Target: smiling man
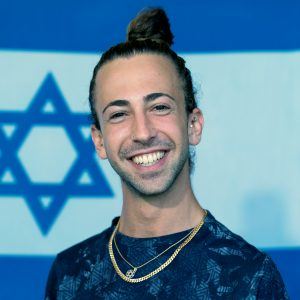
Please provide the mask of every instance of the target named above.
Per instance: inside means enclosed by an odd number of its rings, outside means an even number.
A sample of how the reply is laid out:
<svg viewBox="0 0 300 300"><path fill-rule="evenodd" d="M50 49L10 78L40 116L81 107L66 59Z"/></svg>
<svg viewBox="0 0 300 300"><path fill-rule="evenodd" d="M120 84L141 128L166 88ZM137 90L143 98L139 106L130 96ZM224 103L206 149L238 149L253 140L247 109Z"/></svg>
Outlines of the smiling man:
<svg viewBox="0 0 300 300"><path fill-rule="evenodd" d="M101 131L94 125L92 132L93 139L99 155L102 159L108 158L112 166L121 178L124 198L124 205L130 205L129 211L124 207L123 213L126 215L142 208L144 212L144 216L137 211L133 214L143 223L152 215L162 214L166 216L160 219L161 224L156 224L151 220L146 224L137 227L141 235L155 225L153 235L159 235L169 233L169 226L175 231L182 226L192 226L197 224L203 215L203 211L196 200L191 189L189 171L189 145L195 145L199 142L203 123L203 119L200 111L197 107L187 116L182 85L172 62L161 55L145 54L140 54L130 57L118 58L104 65L96 76L95 99L95 109L99 118ZM188 208L193 216L179 216ZM171 217L172 212L179 218L175 225ZM182 200L176 205L171 205L178 196ZM120 230L125 226L123 216L120 220ZM126 219L126 224L133 222L132 218ZM168 203L172 206L162 210Z"/></svg>
<svg viewBox="0 0 300 300"><path fill-rule="evenodd" d="M161 9L145 10L130 24L126 42L116 45L103 54L95 68L90 87L90 105L93 118L92 137L99 157L108 160L121 179L123 198L122 215L113 221L111 226L103 232L80 243L58 254L50 273L46 293L47 299L224 299L288 299L281 277L271 259L221 224L206 210L201 207L192 190L190 178L192 163L189 148L199 144L203 127L203 116L196 104L190 72L185 65L185 61L170 48L173 38L166 15Z"/></svg>

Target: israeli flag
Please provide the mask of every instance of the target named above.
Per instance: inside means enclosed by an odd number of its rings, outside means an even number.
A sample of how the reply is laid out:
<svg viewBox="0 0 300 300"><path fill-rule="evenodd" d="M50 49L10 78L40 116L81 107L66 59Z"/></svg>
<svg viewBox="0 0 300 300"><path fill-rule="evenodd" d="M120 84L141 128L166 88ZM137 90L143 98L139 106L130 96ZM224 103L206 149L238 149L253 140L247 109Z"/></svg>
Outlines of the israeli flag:
<svg viewBox="0 0 300 300"><path fill-rule="evenodd" d="M120 214L122 202L120 180L106 161L100 161L94 150L90 135L88 91L93 69L103 50L124 40L126 24L142 7L158 5L164 7L169 15L175 38L174 49L186 60L194 79L199 106L203 112L205 124L201 143L196 147L196 164L192 178L193 188L200 203L229 228L257 247L267 251L273 257L281 271L291 297L300 294L299 287L296 283L300 276L300 185L299 159L300 147L299 133L300 129L300 32L300 5L291 1L266 3L228 1L224 3L145 1L134 3L118 0L111 4L97 3L53 2L42 7L34 1L19 3L17 9L6 3L0 13L0 245L0 299L41 299L49 268L56 253L110 226L111 219Z"/></svg>

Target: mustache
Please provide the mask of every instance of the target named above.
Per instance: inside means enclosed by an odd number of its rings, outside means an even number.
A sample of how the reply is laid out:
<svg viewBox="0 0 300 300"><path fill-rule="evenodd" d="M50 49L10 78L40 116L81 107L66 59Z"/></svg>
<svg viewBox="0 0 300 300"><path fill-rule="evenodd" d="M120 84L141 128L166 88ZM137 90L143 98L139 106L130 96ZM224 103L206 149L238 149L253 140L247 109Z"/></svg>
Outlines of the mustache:
<svg viewBox="0 0 300 300"><path fill-rule="evenodd" d="M175 143L171 141L161 140L157 139L153 140L152 139L142 143L140 142L135 142L131 145L128 146L121 149L120 149L119 153L120 157L125 158L131 157L134 152L139 151L147 150L150 148L159 147L169 149L167 150L175 148Z"/></svg>

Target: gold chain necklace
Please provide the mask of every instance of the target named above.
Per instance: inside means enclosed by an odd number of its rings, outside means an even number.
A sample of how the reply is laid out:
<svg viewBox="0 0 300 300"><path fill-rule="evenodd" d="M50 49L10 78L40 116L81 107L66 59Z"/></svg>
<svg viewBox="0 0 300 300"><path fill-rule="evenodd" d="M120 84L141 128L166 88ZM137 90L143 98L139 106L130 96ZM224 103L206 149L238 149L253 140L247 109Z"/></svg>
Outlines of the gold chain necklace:
<svg viewBox="0 0 300 300"><path fill-rule="evenodd" d="M113 240L116 246L115 236L119 226L119 222L113 232L110 238L108 246L109 252L110 257L114 268L117 273L124 281L132 283L136 283L141 282L150 278L158 273L168 266L175 258L182 249L190 242L200 229L204 223L205 218L207 214L207 211L205 211L205 214L201 221L194 229L181 239L153 258L149 261L137 267L135 267L126 260L122 255L119 250L117 246L115 247L120 255L133 269L126 272L126 275L122 272L117 264L114 254L113 249ZM161 266L157 268L153 271L146 275L138 278L132 278L135 274L138 268L140 268L154 260L182 241L184 240L176 249L170 257L170 258L165 261Z"/></svg>
<svg viewBox="0 0 300 300"><path fill-rule="evenodd" d="M174 247L182 241L186 239L193 231L193 228L189 233L175 243L170 246L159 254L148 261L144 263L139 266L135 266L130 263L122 254L119 249L117 245L115 235L113 241L116 249L119 254L124 261L130 266L133 268L131 269L126 272L126 276L129 278L133 278L135 274L138 269L143 267L146 265L159 257L169 250Z"/></svg>

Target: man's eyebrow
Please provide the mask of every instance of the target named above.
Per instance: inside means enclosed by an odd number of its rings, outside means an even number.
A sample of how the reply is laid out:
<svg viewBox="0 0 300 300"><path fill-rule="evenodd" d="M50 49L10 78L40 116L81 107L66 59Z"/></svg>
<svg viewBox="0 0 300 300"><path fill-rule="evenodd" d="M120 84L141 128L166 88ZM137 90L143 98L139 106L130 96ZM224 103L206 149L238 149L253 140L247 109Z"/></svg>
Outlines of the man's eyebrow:
<svg viewBox="0 0 300 300"><path fill-rule="evenodd" d="M155 100L160 97L167 97L174 101L176 100L171 96L169 94L160 92L155 92L157 93L152 93L147 95L143 98L144 100L144 102L150 102ZM129 106L130 104L129 100L117 99L112 101L103 109L102 114L110 107L113 106Z"/></svg>
<svg viewBox="0 0 300 300"><path fill-rule="evenodd" d="M125 100L124 100L119 99L115 100L111 102L103 109L102 113L103 115L105 111L111 106L127 106L129 105L129 101Z"/></svg>
<svg viewBox="0 0 300 300"><path fill-rule="evenodd" d="M152 93L145 96L144 99L145 102L150 102L155 100L160 97L167 97L174 101L176 100L170 95L165 93L159 92L155 92L157 93Z"/></svg>

